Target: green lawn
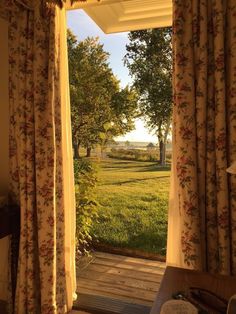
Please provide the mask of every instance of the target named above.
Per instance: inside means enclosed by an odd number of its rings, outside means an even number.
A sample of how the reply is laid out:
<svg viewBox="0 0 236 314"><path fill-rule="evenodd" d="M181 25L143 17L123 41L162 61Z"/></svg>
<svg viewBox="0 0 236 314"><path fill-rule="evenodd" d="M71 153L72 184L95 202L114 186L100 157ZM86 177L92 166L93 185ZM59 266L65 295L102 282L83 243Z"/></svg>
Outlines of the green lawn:
<svg viewBox="0 0 236 314"><path fill-rule="evenodd" d="M145 162L125 161L114 159L108 159L99 163L99 169L98 176L99 182L96 191L96 196L97 200L100 204L98 221L93 223L92 234L96 236L100 242L117 247L136 249L151 253L156 253L165 255L166 249L167 219L167 213L170 170L168 167L165 169L158 167L156 163L150 162Z"/></svg>

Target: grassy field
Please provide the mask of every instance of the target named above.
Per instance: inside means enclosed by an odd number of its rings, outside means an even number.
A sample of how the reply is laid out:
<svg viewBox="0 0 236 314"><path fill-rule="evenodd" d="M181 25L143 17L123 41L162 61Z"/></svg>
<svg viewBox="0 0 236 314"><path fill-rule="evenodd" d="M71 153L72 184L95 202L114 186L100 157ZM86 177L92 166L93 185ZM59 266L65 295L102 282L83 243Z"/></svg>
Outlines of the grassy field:
<svg viewBox="0 0 236 314"><path fill-rule="evenodd" d="M97 200L100 204L98 221L93 224L92 234L96 236L100 242L111 245L115 247L136 249L147 252L165 255L166 249L167 217L167 212L168 200L170 169L158 167L156 163L150 162L145 162L125 161L114 159L109 159L100 162L98 175L99 181L96 191L96 196Z"/></svg>

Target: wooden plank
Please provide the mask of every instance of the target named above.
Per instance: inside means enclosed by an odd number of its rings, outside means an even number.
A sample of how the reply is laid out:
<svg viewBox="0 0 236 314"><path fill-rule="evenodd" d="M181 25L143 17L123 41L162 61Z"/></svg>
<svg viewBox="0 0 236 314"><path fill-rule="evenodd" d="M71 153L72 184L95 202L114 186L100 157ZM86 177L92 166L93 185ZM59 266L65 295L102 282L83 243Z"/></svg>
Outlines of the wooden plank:
<svg viewBox="0 0 236 314"><path fill-rule="evenodd" d="M130 288L117 286L112 286L108 284L104 283L90 282L86 285L86 280L85 282L81 282L80 288L80 292L84 292L82 291L87 290L93 291L93 295L95 291L98 296L100 292L103 295L107 295L111 296L111 295L116 299L123 297L127 300L131 300L130 303L134 303L135 304L138 300L138 304L145 304L146 301L148 305L149 303L154 301L156 293L142 293Z"/></svg>
<svg viewBox="0 0 236 314"><path fill-rule="evenodd" d="M136 258L120 255L101 252L94 252L93 255L94 256L98 258L109 259L109 260L118 261L128 262L133 264L142 264L148 266L160 267L164 269L166 268L166 263L163 262L146 259L140 258Z"/></svg>
<svg viewBox="0 0 236 314"><path fill-rule="evenodd" d="M150 306L131 304L124 301L108 298L101 296L90 294L85 294L81 293L78 298L74 305L74 308L83 309L90 312L94 313L109 314L149 314L150 310Z"/></svg>
<svg viewBox="0 0 236 314"><path fill-rule="evenodd" d="M95 259L95 256L90 256L88 257L84 256L80 258L76 263L76 270L77 276L82 272L87 269L90 265L91 264L92 264Z"/></svg>
<svg viewBox="0 0 236 314"><path fill-rule="evenodd" d="M156 293L155 292L147 291L143 289L138 289L130 287L126 287L121 285L116 284L113 286L110 284L105 283L100 281L89 281L85 279L80 278L80 279L77 286L78 287L78 291L81 291L81 289L88 289L93 290L99 292L107 292L110 294L116 295L118 297L123 296L127 297L131 299L150 302L152 303L154 301Z"/></svg>
<svg viewBox="0 0 236 314"><path fill-rule="evenodd" d="M108 291L104 291L96 290L84 287L80 290L80 293L103 297L110 299L114 299L121 302L126 302L133 305L142 305L151 307L153 303L153 300L152 302L148 301L143 301L138 299L134 299L128 296L124 296L118 295L111 293Z"/></svg>
<svg viewBox="0 0 236 314"><path fill-rule="evenodd" d="M124 302L133 306L145 306L149 308L149 312L160 286L161 281L166 267L164 262L154 261L118 255L99 252L95 252L91 258L83 259L83 257L78 265L78 282L77 291L79 295L79 301L81 295L93 296L95 298L105 298L108 300L116 300L115 303ZM88 310L88 308L80 308L80 310ZM137 312L130 311L130 314L134 314ZM128 314L128 312L119 312L120 313ZM105 310L102 314L108 313Z"/></svg>
<svg viewBox="0 0 236 314"><path fill-rule="evenodd" d="M156 267L150 266L146 267L145 265L135 265L135 266L129 263L123 262L119 262L111 260L99 258L95 258L94 262L93 260L93 265L103 265L112 267L117 268L133 270L141 272L149 273L154 274L164 274L165 268L161 267Z"/></svg>
<svg viewBox="0 0 236 314"><path fill-rule="evenodd" d="M163 275L162 273L158 274L153 274L142 272L137 271L134 269L128 269L115 268L109 267L111 266L101 265L91 264L87 270L88 271L94 271L99 273L108 274L114 274L118 275L125 276L128 278L139 278L143 280L144 281L155 282L153 283L159 282L157 283L161 282ZM79 274L78 278L80 276Z"/></svg>
<svg viewBox="0 0 236 314"><path fill-rule="evenodd" d="M157 292L159 288L161 280L161 276L158 281L152 282L144 280L143 279L138 277L134 278L128 278L130 277L114 274L105 273L100 273L96 271L92 271L90 268L85 271L79 275L78 280L80 280L80 278L90 280L103 281L101 282L109 283L113 285L117 285L116 284L134 288L139 289L144 289L144 290Z"/></svg>

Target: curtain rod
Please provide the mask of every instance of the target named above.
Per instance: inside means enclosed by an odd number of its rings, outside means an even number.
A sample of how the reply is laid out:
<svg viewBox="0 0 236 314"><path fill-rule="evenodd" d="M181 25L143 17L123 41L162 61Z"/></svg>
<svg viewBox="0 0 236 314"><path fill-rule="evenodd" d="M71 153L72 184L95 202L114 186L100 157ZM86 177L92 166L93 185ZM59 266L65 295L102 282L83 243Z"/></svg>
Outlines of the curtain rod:
<svg viewBox="0 0 236 314"><path fill-rule="evenodd" d="M20 0L15 0L15 2L27 9L31 11L33 11L35 10L31 7L30 7Z"/></svg>

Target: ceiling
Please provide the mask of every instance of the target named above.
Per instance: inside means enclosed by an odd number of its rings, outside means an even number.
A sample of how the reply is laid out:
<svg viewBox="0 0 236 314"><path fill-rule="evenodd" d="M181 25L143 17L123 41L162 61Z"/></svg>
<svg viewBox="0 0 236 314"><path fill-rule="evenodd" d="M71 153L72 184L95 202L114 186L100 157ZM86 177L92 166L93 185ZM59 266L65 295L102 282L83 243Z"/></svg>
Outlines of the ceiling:
<svg viewBox="0 0 236 314"><path fill-rule="evenodd" d="M172 25L172 0L99 0L101 1L93 0L89 0L86 2L78 2L72 6L68 5L67 10L82 8L106 34L120 32L124 32L143 29L170 26Z"/></svg>

